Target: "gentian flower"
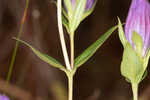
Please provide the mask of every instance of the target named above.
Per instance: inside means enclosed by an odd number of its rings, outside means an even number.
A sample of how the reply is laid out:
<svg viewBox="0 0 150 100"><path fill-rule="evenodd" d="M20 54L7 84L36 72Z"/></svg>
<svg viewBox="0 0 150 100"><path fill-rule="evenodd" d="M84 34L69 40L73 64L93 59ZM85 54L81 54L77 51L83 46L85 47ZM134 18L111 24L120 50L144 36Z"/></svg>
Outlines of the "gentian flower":
<svg viewBox="0 0 150 100"><path fill-rule="evenodd" d="M136 48L134 42L133 44L132 37L134 35L132 35L134 31L140 35L142 39L143 43L142 54L141 54L143 57L146 56L147 53L149 49L150 45L150 5L148 0L132 0L131 6L129 11L125 26L125 35L127 39L136 51Z"/></svg>
<svg viewBox="0 0 150 100"><path fill-rule="evenodd" d="M146 71L148 63L150 56L150 4L148 0L132 0L128 15L125 25L125 31L124 33L123 29L120 19L119 22L118 27L119 32L119 36L124 48L124 50L121 65L121 74L125 77L127 81L131 83L132 87L133 95L133 100L138 100L138 86L141 81L145 78L147 71Z"/></svg>
<svg viewBox="0 0 150 100"><path fill-rule="evenodd" d="M10 100L7 96L0 94L0 100Z"/></svg>
<svg viewBox="0 0 150 100"><path fill-rule="evenodd" d="M120 19L119 22L118 26L119 36L121 41L123 45L124 49L121 65L121 74L130 82L131 82L133 90L137 89L139 83L143 80L146 75L147 71L146 71L148 63L150 56L150 4L148 0L132 0L128 15L125 25L125 27L124 31Z"/></svg>

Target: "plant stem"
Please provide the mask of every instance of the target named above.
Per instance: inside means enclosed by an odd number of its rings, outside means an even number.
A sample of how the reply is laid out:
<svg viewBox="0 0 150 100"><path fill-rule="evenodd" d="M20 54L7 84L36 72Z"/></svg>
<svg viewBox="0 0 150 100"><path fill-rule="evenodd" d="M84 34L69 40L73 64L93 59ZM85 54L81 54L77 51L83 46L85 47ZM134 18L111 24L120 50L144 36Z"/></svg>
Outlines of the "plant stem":
<svg viewBox="0 0 150 100"><path fill-rule="evenodd" d="M68 100L73 100L73 73L72 75L73 71L71 71L68 75L68 86L69 90L68 93ZM71 34L70 35L70 45L71 59L71 66L73 70L74 64L74 33L73 33Z"/></svg>
<svg viewBox="0 0 150 100"><path fill-rule="evenodd" d="M133 100L138 100L138 84L134 83L132 83L132 87L133 95Z"/></svg>
<svg viewBox="0 0 150 100"><path fill-rule="evenodd" d="M68 75L68 100L73 100L73 75L70 71L71 74Z"/></svg>
<svg viewBox="0 0 150 100"><path fill-rule="evenodd" d="M17 52L18 51L19 41L16 41L16 43L13 53L11 60L11 63L10 64L8 73L7 78L7 83L6 83L7 85L9 81L10 81L12 73L13 67L14 65ZM21 36L23 31L23 27L27 13L27 10L29 6L29 0L26 0L26 4L23 17L22 16L21 24L17 37L17 39L20 39Z"/></svg>
<svg viewBox="0 0 150 100"><path fill-rule="evenodd" d="M57 0L57 13L58 23L58 27L60 39L63 53L64 58L67 69L71 71L72 70L71 67L69 60L69 59L66 47L64 36L62 22L62 0Z"/></svg>
<svg viewBox="0 0 150 100"><path fill-rule="evenodd" d="M71 66L73 70L74 64L74 33L73 33L71 34L70 35L70 45L71 57Z"/></svg>

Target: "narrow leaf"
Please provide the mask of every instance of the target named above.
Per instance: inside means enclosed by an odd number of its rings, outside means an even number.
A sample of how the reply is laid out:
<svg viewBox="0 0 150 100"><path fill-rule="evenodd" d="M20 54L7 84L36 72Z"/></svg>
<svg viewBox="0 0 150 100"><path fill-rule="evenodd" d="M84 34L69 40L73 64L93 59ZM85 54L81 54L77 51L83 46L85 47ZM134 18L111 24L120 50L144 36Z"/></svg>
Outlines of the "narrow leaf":
<svg viewBox="0 0 150 100"><path fill-rule="evenodd" d="M113 32L117 29L118 26L115 26L113 27L106 32L106 33L95 42L90 46L79 56L75 59L75 68L78 68L79 67L87 61L90 57L94 55L94 53L99 49L97 48L101 48L100 47L108 38L112 33Z"/></svg>
<svg viewBox="0 0 150 100"><path fill-rule="evenodd" d="M29 44L24 41L23 41L19 39L14 38L16 39L16 40L24 44L30 48L35 54L37 56L42 60L47 63L53 66L54 67L58 68L64 71L65 69L66 68L62 65L55 59L51 57L46 54L40 52L34 48Z"/></svg>

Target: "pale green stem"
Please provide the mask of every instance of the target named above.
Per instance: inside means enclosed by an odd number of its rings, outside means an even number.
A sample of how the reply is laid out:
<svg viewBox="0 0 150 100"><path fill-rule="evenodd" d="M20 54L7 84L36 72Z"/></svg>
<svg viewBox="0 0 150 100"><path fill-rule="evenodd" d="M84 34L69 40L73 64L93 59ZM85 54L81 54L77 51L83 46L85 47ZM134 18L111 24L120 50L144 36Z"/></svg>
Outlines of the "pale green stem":
<svg viewBox="0 0 150 100"><path fill-rule="evenodd" d="M73 100L73 76L74 75L70 74L68 76L68 100Z"/></svg>
<svg viewBox="0 0 150 100"><path fill-rule="evenodd" d="M134 83L132 83L132 87L133 95L133 100L138 100L138 84Z"/></svg>
<svg viewBox="0 0 150 100"><path fill-rule="evenodd" d="M68 55L65 42L63 30L62 21L62 2L61 0L57 0L57 10L58 24L59 34L62 47L62 49L63 53L66 66L69 71L66 73L68 78L68 100L73 100L73 78L72 69L74 65L74 36L72 36L70 37L71 41L70 39L71 43L71 66L70 64Z"/></svg>
<svg viewBox="0 0 150 100"><path fill-rule="evenodd" d="M66 47L64 36L62 22L62 0L57 0L57 12L58 24L59 34L62 48L64 58L67 69L71 71L72 70L71 67L69 60L69 59Z"/></svg>
<svg viewBox="0 0 150 100"><path fill-rule="evenodd" d="M16 43L13 53L11 60L11 63L10 64L8 73L7 78L7 83L6 83L7 85L9 81L10 81L13 69L13 67L14 65L17 52L18 51L19 41L16 41ZM27 10L29 6L29 0L26 0L26 4L24 14L22 18L21 23L20 29L17 36L17 39L20 39L21 35L22 35L24 22L27 14Z"/></svg>
<svg viewBox="0 0 150 100"><path fill-rule="evenodd" d="M71 34L70 35L70 47L71 51L70 49L71 53L71 66L73 70L74 64L74 33L73 33Z"/></svg>

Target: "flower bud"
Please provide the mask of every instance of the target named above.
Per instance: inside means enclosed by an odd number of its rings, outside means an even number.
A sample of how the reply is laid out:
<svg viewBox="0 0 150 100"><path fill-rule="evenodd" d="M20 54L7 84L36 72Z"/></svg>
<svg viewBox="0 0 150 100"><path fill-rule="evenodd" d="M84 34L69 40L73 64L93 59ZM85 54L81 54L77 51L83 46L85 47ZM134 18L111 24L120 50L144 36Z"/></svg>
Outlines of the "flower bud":
<svg viewBox="0 0 150 100"><path fill-rule="evenodd" d="M87 11L93 7L94 3L96 0L87 0L86 3L85 11ZM77 0L71 0L72 11L74 9L77 3ZM66 4L65 7L66 9Z"/></svg>
<svg viewBox="0 0 150 100"><path fill-rule="evenodd" d="M124 33L122 25L120 20L118 19L119 21L118 26L119 36L124 48L123 56L121 64L121 74L128 80L133 84L138 84L143 80L146 75L146 70L150 56L150 5L148 0L132 0L132 2L129 11L125 26L125 35Z"/></svg>
<svg viewBox="0 0 150 100"><path fill-rule="evenodd" d="M137 48L134 42L133 41L133 32L134 32L138 33L142 40L143 44L142 50L142 54L140 55L145 56L146 56L147 53L150 46L150 5L148 0L132 0L131 6L129 11L125 26L125 35L127 39L135 50L137 50Z"/></svg>
<svg viewBox="0 0 150 100"><path fill-rule="evenodd" d="M98 0L63 0L63 5L64 9L63 13L66 19L65 21L65 18L63 24L64 24L69 34L70 33L74 33L74 32L82 21L84 19L92 13L96 4L96 1Z"/></svg>

